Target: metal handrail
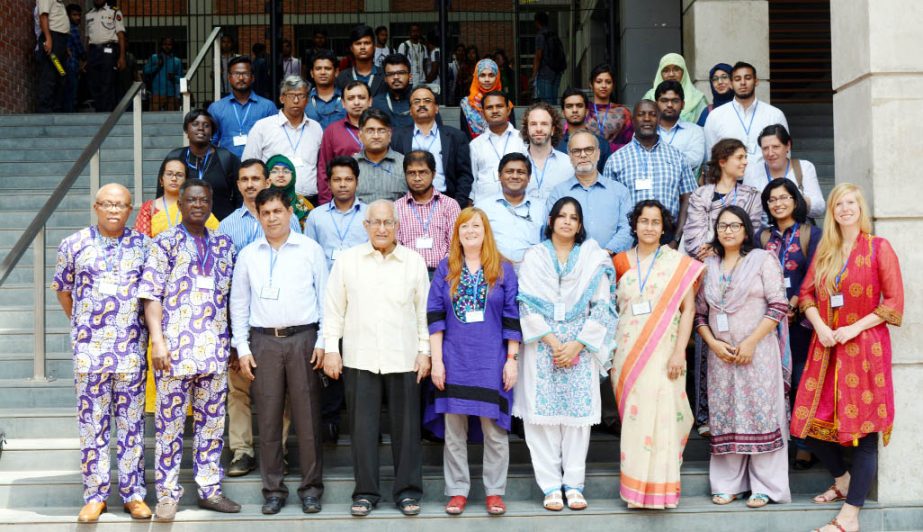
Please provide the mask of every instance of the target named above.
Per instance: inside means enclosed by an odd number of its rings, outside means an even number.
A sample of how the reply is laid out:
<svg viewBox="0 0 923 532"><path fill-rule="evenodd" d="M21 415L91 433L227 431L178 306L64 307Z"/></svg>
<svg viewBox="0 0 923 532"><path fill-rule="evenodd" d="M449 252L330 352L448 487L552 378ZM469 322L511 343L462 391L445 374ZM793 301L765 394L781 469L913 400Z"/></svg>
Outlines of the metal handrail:
<svg viewBox="0 0 923 532"><path fill-rule="evenodd" d="M47 223L71 189L87 165L92 163L91 190L91 199L99 187L99 174L98 169L100 148L130 104L134 106L134 170L135 202L140 204L142 188L140 157L141 151L141 96L142 82L134 82L115 108L108 116L89 143L27 227L0 265L0 287L6 281L29 247L33 245L34 260L33 264L34 298L34 324L35 346L33 375L35 379L45 379L45 230Z"/></svg>
<svg viewBox="0 0 923 532"><path fill-rule="evenodd" d="M220 98L221 79L220 72L220 44L217 40L221 33L221 26L216 26L211 32L197 55L189 67L184 77L180 77L180 91L183 96L183 113L184 117L191 109L191 93L189 89L189 83L195 75L200 65L204 60L210 47L213 49L214 65L213 85L215 102ZM188 139L184 136L184 142L188 146Z"/></svg>

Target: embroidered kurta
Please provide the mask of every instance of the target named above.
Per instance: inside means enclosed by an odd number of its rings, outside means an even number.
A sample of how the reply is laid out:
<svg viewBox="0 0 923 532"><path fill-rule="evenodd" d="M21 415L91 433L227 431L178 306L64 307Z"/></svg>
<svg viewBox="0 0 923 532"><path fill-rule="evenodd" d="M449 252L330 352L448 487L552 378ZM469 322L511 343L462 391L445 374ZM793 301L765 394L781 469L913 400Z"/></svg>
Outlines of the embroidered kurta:
<svg viewBox="0 0 923 532"><path fill-rule="evenodd" d="M801 288L799 303L803 311L815 306L822 319L833 329L854 323L872 312L886 321L862 332L854 339L830 348L824 347L815 335L798 390L791 424L792 434L799 437L812 437L820 440L850 444L868 434L882 432L885 445L889 442L894 419L894 398L891 371L892 352L888 324L899 326L902 321L904 298L900 266L896 255L887 239L861 233L851 252L838 288L843 297L844 305L835 309L831 307L831 299L821 280L815 278L814 265L809 269Z"/></svg>
<svg viewBox="0 0 923 532"><path fill-rule="evenodd" d="M95 225L68 236L58 247L56 269L51 288L59 292L71 292L73 299L71 339L75 373L141 373L146 367L144 353L147 343L147 330L144 324L138 290L150 240L143 235L126 227L119 238L103 238Z"/></svg>

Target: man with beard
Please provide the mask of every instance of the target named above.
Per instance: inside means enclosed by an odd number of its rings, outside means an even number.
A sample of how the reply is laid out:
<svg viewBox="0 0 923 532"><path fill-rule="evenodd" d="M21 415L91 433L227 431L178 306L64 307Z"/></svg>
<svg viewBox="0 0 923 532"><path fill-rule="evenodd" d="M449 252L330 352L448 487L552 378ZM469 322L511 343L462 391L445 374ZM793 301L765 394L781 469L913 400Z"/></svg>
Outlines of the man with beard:
<svg viewBox="0 0 923 532"><path fill-rule="evenodd" d="M252 92L253 80L251 59L247 56L239 56L229 60L227 80L231 88L231 94L211 104L208 109L216 123L212 143L233 153L239 160L242 156L250 130L258 120L277 114L277 108L271 101Z"/></svg>
<svg viewBox="0 0 923 532"><path fill-rule="evenodd" d="M704 130L706 145L706 153L710 153L712 147L721 139L734 138L741 140L746 145L749 165L761 165L763 158L758 139L760 132L767 126L780 123L788 129L786 117L782 111L766 102L761 101L756 97L755 90L759 83L755 67L746 62L737 62L732 69L731 77L734 99L729 105L723 105L710 112L705 124Z"/></svg>
<svg viewBox="0 0 923 532"><path fill-rule="evenodd" d="M360 81L350 81L343 90L342 103L346 113L346 117L331 124L325 129L318 157L318 204L324 204L330 201L332 197L327 180L326 168L329 161L340 155L351 156L363 150L364 146L359 136L359 120L363 113L371 106L371 96L368 86Z"/></svg>
<svg viewBox="0 0 923 532"><path fill-rule="evenodd" d="M385 58L382 64L385 82L389 89L375 96L372 107L380 110L389 115L390 120L393 127L408 127L413 125L413 120L410 114L410 107L409 98L411 87L410 82L411 64L406 56L399 54L391 54Z"/></svg>
<svg viewBox="0 0 923 532"><path fill-rule="evenodd" d="M634 135L631 141L612 155L606 165L604 172L604 178L621 183L631 194L631 209L639 200L656 199L666 206L677 221L675 235L668 235L670 246L676 249L680 241L688 207L689 196L697 187L697 183L682 153L660 139L658 134L659 112L657 104L650 100L641 100L635 105L632 118Z"/></svg>
<svg viewBox="0 0 923 532"><path fill-rule="evenodd" d="M612 152L610 144L601 136L586 127L586 118L589 106L589 99L584 91L569 86L564 92L561 98L561 106L566 125L561 140L554 149L568 154L568 143L571 136L581 130L591 131L599 141L599 160L596 167L600 173L603 171L605 164Z"/></svg>
<svg viewBox="0 0 923 532"><path fill-rule="evenodd" d="M654 97L660 112L660 119L658 127L658 133L667 143L680 151L684 156L694 175L698 177L701 166L705 160L705 145L703 129L699 126L687 121L680 120L680 116L685 104L684 99L684 90L680 82L673 80L667 80L659 83L654 92Z"/></svg>
<svg viewBox="0 0 923 532"><path fill-rule="evenodd" d="M530 181L528 192L531 196L543 202L546 201L552 189L575 174L568 155L553 148L559 142L562 135L562 118L559 112L549 104L544 102L538 102L531 105L525 113L520 131L522 138L528 145L526 152L532 167L531 175L535 178Z"/></svg>
<svg viewBox="0 0 923 532"><path fill-rule="evenodd" d="M308 65L310 76L314 85L309 92L308 103L305 109L305 113L310 119L317 121L324 130L331 124L346 117L346 111L342 103L341 92L334 84L338 72L336 66L336 56L330 50L321 50L312 55L312 62Z"/></svg>
<svg viewBox="0 0 923 532"><path fill-rule="evenodd" d="M355 27L350 34L350 52L352 56L352 66L348 68L342 68L340 73L336 79L336 85L340 90L344 90L347 84L352 81L361 81L369 87L372 96L379 94L384 88L381 72L374 64L374 34L372 28L364 24L360 24Z"/></svg>

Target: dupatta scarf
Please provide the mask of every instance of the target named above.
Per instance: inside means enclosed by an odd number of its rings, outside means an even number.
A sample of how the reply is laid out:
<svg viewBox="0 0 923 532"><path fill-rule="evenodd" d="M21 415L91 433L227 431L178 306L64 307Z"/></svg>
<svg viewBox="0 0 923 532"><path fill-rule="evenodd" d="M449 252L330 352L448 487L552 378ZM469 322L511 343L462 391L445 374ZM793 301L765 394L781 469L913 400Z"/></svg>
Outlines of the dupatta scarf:
<svg viewBox="0 0 923 532"><path fill-rule="evenodd" d="M485 117L483 113L482 100L485 94L495 91L502 91L502 83L498 65L492 59L482 59L476 65L474 74L472 78L469 90L469 95L460 101L460 106L464 114L469 127L474 137L478 136L488 129L488 125ZM497 76L493 85L487 89L483 89L479 82L479 74L486 70L492 70Z"/></svg>

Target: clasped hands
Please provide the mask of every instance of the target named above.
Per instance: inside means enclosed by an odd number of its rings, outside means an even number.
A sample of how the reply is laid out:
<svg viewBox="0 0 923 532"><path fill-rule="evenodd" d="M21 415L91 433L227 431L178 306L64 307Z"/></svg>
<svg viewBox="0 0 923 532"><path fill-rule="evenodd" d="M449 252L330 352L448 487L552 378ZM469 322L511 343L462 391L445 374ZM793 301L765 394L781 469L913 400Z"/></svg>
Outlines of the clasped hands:
<svg viewBox="0 0 923 532"><path fill-rule="evenodd" d="M556 367L561 368L567 368L576 365L579 360L579 354L584 349L584 345L578 341L571 341L563 343L554 335L549 333L542 339L552 351L553 362Z"/></svg>
<svg viewBox="0 0 923 532"><path fill-rule="evenodd" d="M747 338L736 346L733 346L728 343L721 340L715 339L710 343L709 347L721 361L731 364L744 365L748 364L752 361L756 346L756 343Z"/></svg>

